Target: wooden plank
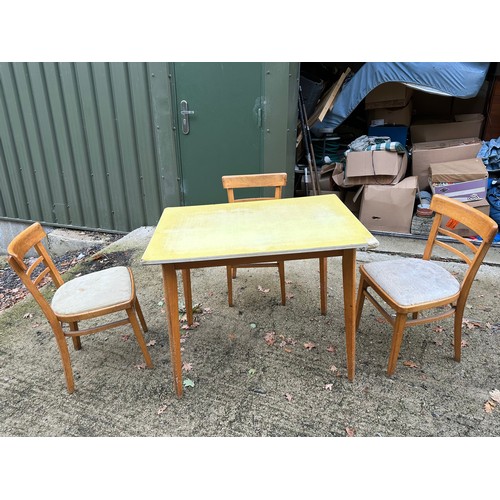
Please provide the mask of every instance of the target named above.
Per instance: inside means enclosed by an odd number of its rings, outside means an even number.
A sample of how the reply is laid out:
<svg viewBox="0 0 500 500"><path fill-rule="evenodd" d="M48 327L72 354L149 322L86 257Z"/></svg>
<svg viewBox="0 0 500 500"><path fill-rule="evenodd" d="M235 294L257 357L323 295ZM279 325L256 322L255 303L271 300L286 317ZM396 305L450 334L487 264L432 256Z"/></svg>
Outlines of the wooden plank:
<svg viewBox="0 0 500 500"><path fill-rule="evenodd" d="M318 120L322 122L327 113L333 108L334 101L340 89L351 70L348 67L345 71L322 99L316 108L315 111L308 120L308 125L311 126Z"/></svg>

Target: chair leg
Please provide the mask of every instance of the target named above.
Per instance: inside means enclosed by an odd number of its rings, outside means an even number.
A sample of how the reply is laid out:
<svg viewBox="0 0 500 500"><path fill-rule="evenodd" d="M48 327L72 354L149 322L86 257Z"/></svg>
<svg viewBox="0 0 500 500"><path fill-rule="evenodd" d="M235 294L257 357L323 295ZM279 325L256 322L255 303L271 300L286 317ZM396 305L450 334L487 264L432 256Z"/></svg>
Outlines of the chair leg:
<svg viewBox="0 0 500 500"><path fill-rule="evenodd" d="M363 307L365 299L364 293L368 286L368 284L361 274L358 290L357 300L356 307L356 331L358 330L360 322Z"/></svg>
<svg viewBox="0 0 500 500"><path fill-rule="evenodd" d="M138 343L143 354L147 367L152 368L153 366L143 335L141 331L139 323L137 319L135 311L132 307L126 310L128 317L132 327Z"/></svg>
<svg viewBox="0 0 500 500"><path fill-rule="evenodd" d="M455 361L460 362L461 358L461 353L462 331L463 309L458 307L455 311L454 320L454 357Z"/></svg>
<svg viewBox="0 0 500 500"><path fill-rule="evenodd" d="M387 375L391 376L395 370L398 358L404 330L407 319L407 314L397 314L394 326L392 342L390 355L388 364Z"/></svg>
<svg viewBox="0 0 500 500"><path fill-rule="evenodd" d="M226 267L227 273L227 277L228 297L228 304L231 308L233 305L233 300L232 279L232 273L233 269L230 265Z"/></svg>
<svg viewBox="0 0 500 500"><path fill-rule="evenodd" d="M279 261L278 264L279 275L280 279L281 299L282 305L286 305L286 295L285 276L285 272L284 261Z"/></svg>
<svg viewBox="0 0 500 500"><path fill-rule="evenodd" d="M326 315L327 309L327 258L319 258L320 278L320 309L322 315Z"/></svg>
<svg viewBox="0 0 500 500"><path fill-rule="evenodd" d="M145 332L149 331L144 317L137 297L136 296L135 303L135 309L143 330Z"/></svg>
<svg viewBox="0 0 500 500"><path fill-rule="evenodd" d="M237 267L231 267L232 271L232 278L235 279L237 275Z"/></svg>
<svg viewBox="0 0 500 500"><path fill-rule="evenodd" d="M70 357L70 356L65 336L59 323L56 327L52 326L60 353L64 371L68 393L72 394L74 391L74 380Z"/></svg>
<svg viewBox="0 0 500 500"><path fill-rule="evenodd" d="M73 345L75 350L81 350L81 340L79 336L75 336L77 337L72 337ZM78 323L76 322L70 322L69 325L70 331L78 331Z"/></svg>

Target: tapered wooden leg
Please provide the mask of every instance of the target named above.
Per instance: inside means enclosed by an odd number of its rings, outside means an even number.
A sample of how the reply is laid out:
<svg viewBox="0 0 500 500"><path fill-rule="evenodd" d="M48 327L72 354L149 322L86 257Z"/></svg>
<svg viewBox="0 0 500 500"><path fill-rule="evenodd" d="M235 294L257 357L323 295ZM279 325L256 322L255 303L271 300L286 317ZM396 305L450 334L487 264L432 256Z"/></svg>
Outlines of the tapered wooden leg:
<svg viewBox="0 0 500 500"><path fill-rule="evenodd" d="M368 286L367 282L364 278L363 274L361 274L360 279L358 290L356 308L356 331L358 330L362 313L363 308L365 300L365 295L364 293Z"/></svg>
<svg viewBox="0 0 500 500"><path fill-rule="evenodd" d="M396 318L394 326L392 342L390 355L388 364L387 375L390 376L394 373L396 366L398 358L404 330L407 319L407 315L398 313L396 316Z"/></svg>
<svg viewBox="0 0 500 500"><path fill-rule="evenodd" d="M145 332L149 331L144 317L138 300L136 296L135 303L135 309L140 322L143 330Z"/></svg>
<svg viewBox="0 0 500 500"><path fill-rule="evenodd" d="M327 258L319 258L320 282L320 307L322 315L326 315L327 309Z"/></svg>
<svg viewBox="0 0 500 500"><path fill-rule="evenodd" d="M235 279L237 275L237 267L231 267L232 271L232 278Z"/></svg>
<svg viewBox="0 0 500 500"><path fill-rule="evenodd" d="M166 304L167 316L169 328L169 340L171 356L171 362L174 386L177 396L181 398L183 393L182 374L182 363L180 345L180 331L179 316L178 301L177 278L176 271L173 265L169 264L162 264L162 271L164 291Z"/></svg>
<svg viewBox="0 0 500 500"><path fill-rule="evenodd" d="M412 314L412 319L418 319L418 311L417 311L413 313Z"/></svg>
<svg viewBox="0 0 500 500"><path fill-rule="evenodd" d="M235 269L230 266L226 266L227 274L227 278L228 298L228 304L231 308L233 305L233 298L232 281L233 275L232 277L233 269Z"/></svg>
<svg viewBox="0 0 500 500"><path fill-rule="evenodd" d="M457 306L454 317L454 357L455 361L460 362L461 358L462 327L463 315L463 308Z"/></svg>
<svg viewBox="0 0 500 500"><path fill-rule="evenodd" d="M65 336L59 323L55 324L50 323L55 334L56 340L60 353L67 386L67 390L70 394L74 392L74 380L70 357L68 348Z"/></svg>
<svg viewBox="0 0 500 500"><path fill-rule="evenodd" d="M286 305L286 291L285 276L285 272L284 261L278 261L278 266L280 282L281 296L282 305Z"/></svg>
<svg viewBox="0 0 500 500"><path fill-rule="evenodd" d="M356 254L356 249L348 249L343 252L342 259L343 288L344 296L344 306L345 328L346 341L347 361L348 379L352 381L354 379L355 371L355 337L356 333L355 326L355 288L356 276L355 272Z"/></svg>
<svg viewBox="0 0 500 500"><path fill-rule="evenodd" d="M74 336L76 337L72 337L72 339L73 345L75 350L80 350L81 348L81 341L79 336ZM78 331L78 323L76 322L70 322L69 325L70 331Z"/></svg>
<svg viewBox="0 0 500 500"><path fill-rule="evenodd" d="M131 308L126 310L128 316L136 338L141 350L146 363L146 367L152 368L153 366L141 329L135 313L134 309Z"/></svg>
<svg viewBox="0 0 500 500"><path fill-rule="evenodd" d="M192 294L190 273L190 269L182 269L183 288L184 294L187 323L190 327L193 323L193 313Z"/></svg>

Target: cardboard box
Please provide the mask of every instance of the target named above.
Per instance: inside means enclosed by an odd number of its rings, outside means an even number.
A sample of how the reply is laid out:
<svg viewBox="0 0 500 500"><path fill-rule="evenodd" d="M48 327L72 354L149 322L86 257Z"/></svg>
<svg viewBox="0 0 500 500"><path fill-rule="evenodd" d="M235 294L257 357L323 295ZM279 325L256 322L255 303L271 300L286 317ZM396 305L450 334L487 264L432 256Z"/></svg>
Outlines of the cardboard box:
<svg viewBox="0 0 500 500"><path fill-rule="evenodd" d="M348 187L369 184L396 184L406 175L407 163L408 159L406 153L398 153L394 151L352 151L347 154L345 168L339 163L333 174L333 179L336 184L341 187Z"/></svg>
<svg viewBox="0 0 500 500"><path fill-rule="evenodd" d="M407 105L412 95L413 89L399 82L387 82L389 83L384 83L378 86L369 93L365 98L365 109L388 108L394 108L403 107Z"/></svg>
<svg viewBox="0 0 500 500"><path fill-rule="evenodd" d="M440 227L447 229L461 236L469 238L472 237L477 236L473 231L466 226L448 217L443 216ZM474 201L467 202L467 205L471 206L477 209L487 215L489 216L490 206L487 200L483 199L482 200Z"/></svg>
<svg viewBox="0 0 500 500"><path fill-rule="evenodd" d="M410 132L412 143L446 140L473 137L481 137L482 129L485 117L481 114L473 114L471 115L457 115L460 119L459 121L455 116L455 121L440 123L428 123L414 124L410 126Z"/></svg>
<svg viewBox="0 0 500 500"><path fill-rule="evenodd" d="M345 191L343 202L347 207L354 215L358 216L359 214L361 203L361 196L364 186L358 187L360 188Z"/></svg>
<svg viewBox="0 0 500 500"><path fill-rule="evenodd" d="M430 173L429 182L433 194L442 194L447 196L464 202L481 200L486 198L488 173L481 159L477 158L438 163L431 163L429 169Z"/></svg>
<svg viewBox="0 0 500 500"><path fill-rule="evenodd" d="M471 138L458 139L443 141L437 141L418 143L414 143L412 149L412 175L418 176L418 186L420 190L426 190L429 186L428 181L430 173L429 168L431 163L436 163L475 158L482 145L482 141L477 137L469 137Z"/></svg>
<svg viewBox="0 0 500 500"><path fill-rule="evenodd" d="M397 184L385 186L377 185L365 185L363 188L359 219L368 230L375 231L389 232L410 234L416 196L418 178L415 176L406 178Z"/></svg>
<svg viewBox="0 0 500 500"><path fill-rule="evenodd" d="M398 108L377 108L368 110L367 115L369 125L403 125L409 127L412 119L412 99L406 106Z"/></svg>

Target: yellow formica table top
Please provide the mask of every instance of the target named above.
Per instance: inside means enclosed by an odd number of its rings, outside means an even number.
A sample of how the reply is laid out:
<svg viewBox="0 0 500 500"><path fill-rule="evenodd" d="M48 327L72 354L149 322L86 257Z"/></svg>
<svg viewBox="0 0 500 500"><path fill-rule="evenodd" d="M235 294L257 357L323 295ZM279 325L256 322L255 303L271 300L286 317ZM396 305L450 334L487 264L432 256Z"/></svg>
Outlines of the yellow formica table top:
<svg viewBox="0 0 500 500"><path fill-rule="evenodd" d="M239 257L267 256L352 248L376 248L379 243L340 200L336 195L316 196L247 202L175 207L165 208L142 259L144 264L160 264L190 262L198 262Z"/></svg>

